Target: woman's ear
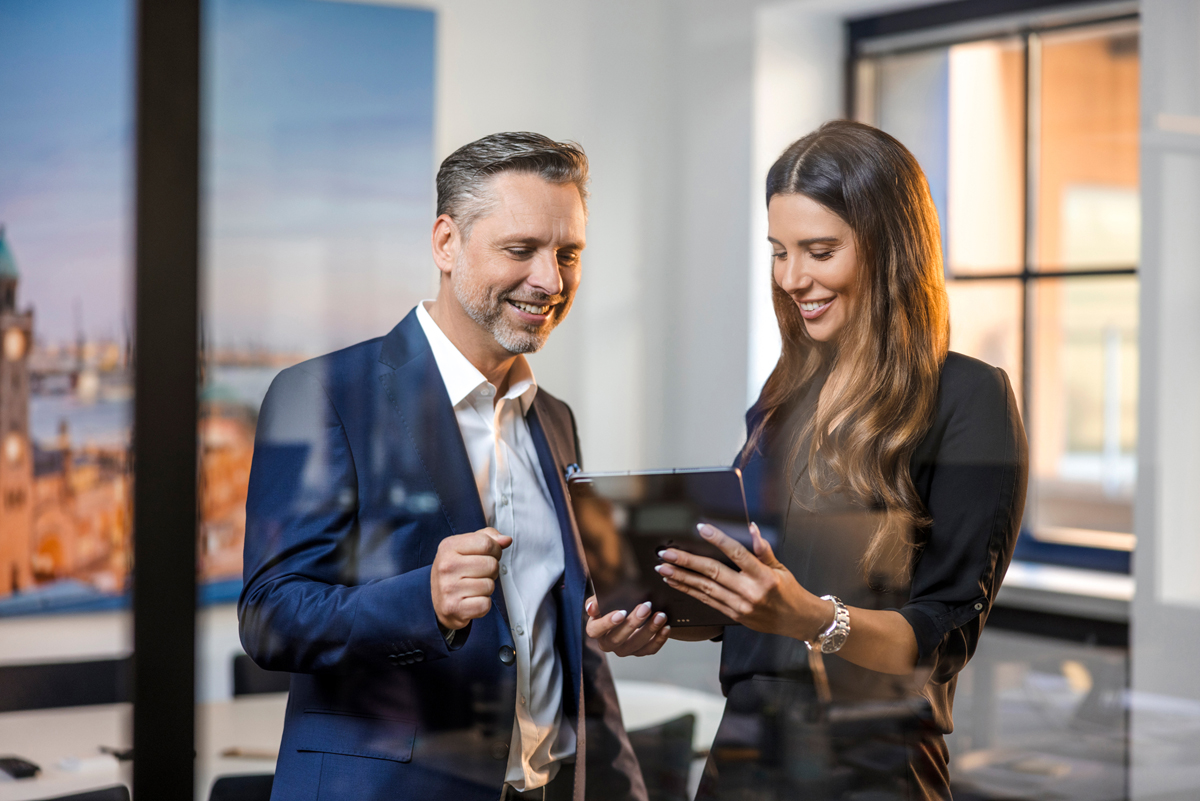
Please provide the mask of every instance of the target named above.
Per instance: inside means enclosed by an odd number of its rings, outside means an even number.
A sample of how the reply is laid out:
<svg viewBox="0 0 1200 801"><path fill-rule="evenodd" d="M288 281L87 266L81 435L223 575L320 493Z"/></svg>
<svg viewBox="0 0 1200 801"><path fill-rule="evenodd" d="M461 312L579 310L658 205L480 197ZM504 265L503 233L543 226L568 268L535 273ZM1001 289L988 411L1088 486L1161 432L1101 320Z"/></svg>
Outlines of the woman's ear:
<svg viewBox="0 0 1200 801"><path fill-rule="evenodd" d="M446 214L442 214L435 220L431 235L431 242L433 259L439 271L448 277L456 263L463 243L461 231L452 218Z"/></svg>

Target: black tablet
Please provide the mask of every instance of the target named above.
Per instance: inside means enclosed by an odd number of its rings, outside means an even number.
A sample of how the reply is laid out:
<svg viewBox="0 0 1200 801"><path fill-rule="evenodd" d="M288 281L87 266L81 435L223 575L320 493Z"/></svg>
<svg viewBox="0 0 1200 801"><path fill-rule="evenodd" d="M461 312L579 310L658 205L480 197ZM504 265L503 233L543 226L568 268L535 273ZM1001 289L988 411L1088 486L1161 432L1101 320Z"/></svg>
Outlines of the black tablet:
<svg viewBox="0 0 1200 801"><path fill-rule="evenodd" d="M715 558L732 567L732 562L718 549L700 537L696 525L708 522L748 547L752 546L741 472L734 467L641 472L576 474L568 480L574 513L602 615L620 609L631 611L639 602L650 601L655 612L665 612L671 626L731 625L733 621L705 604L667 586L653 568L662 562L657 553L669 547Z"/></svg>

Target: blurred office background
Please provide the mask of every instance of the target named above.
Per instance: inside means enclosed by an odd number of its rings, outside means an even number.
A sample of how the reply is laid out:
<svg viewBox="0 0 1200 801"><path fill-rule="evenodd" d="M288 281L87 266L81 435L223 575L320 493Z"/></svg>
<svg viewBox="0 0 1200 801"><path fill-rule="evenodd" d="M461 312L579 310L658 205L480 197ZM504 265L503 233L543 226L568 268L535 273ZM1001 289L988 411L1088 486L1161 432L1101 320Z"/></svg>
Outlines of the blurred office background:
<svg viewBox="0 0 1200 801"><path fill-rule="evenodd" d="M1031 445L1031 487L1018 552L975 658L960 677L951 747L955 796L970 799L1192 799L1200 790L1200 350L1200 1L1060 2L973 0L928 5L878 0L435 1L207 0L202 5L198 438L195 798L208 798L217 776L271 772L284 710L278 680L241 660L236 621L246 486L258 405L275 372L300 360L386 332L437 285L427 246L437 163L461 144L497 130L532 130L583 144L593 169L585 279L571 317L532 361L540 383L574 407L589 470L729 464L744 436L741 420L778 354L762 191L766 169L786 145L826 120L849 115L894 133L922 162L941 216L954 348L1006 369L1018 393ZM131 745L133 512L135 142L136 4L129 0L3 0L0 18L0 750L41 764L37 780L0 781L0 799L33 799L131 781L130 763L96 749ZM671 644L655 659L612 660L627 714L664 798L687 798L720 713L716 644ZM193 540L186 529L155 535Z"/></svg>

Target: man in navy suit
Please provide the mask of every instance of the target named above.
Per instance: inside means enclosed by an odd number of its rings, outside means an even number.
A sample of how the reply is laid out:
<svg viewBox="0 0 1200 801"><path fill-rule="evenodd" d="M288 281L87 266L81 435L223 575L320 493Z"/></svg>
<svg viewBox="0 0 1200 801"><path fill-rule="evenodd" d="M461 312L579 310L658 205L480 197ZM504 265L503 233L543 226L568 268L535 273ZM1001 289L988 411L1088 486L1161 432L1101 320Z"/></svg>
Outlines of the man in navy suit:
<svg viewBox="0 0 1200 801"><path fill-rule="evenodd" d="M273 799L451 799L457 801L509 799L644 800L647 793L624 731L610 673L600 649L584 632L587 577L563 475L581 460L571 409L539 388L523 354L536 351L567 314L580 279L580 257L585 244L587 161L579 147L527 132L490 135L456 151L440 166L432 251L441 278L436 300L422 303L385 336L288 368L275 379L261 407L249 488L240 630L245 649L261 667L293 673Z"/></svg>

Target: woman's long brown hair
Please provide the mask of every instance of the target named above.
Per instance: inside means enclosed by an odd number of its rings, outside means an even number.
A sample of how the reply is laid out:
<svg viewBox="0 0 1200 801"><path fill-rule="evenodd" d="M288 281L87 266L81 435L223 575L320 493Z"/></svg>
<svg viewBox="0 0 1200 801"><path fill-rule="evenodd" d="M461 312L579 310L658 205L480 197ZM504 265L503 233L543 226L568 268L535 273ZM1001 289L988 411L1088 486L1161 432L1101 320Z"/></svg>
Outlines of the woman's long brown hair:
<svg viewBox="0 0 1200 801"><path fill-rule="evenodd" d="M860 269L858 302L836 344L825 348L809 338L795 301L773 281L774 306L782 338L782 353L756 404L756 424L744 453L747 460L780 410L825 366L829 370L813 416L792 448L786 472L793 473L802 443L811 436L806 469L818 493L842 490L867 507L885 511L862 560L863 573L872 583L889 573L891 578L906 578L915 548L913 532L931 521L911 479L909 459L933 422L941 370L948 350L949 325L938 218L924 174L912 154L893 137L871 126L843 120L830 122L786 148L767 176L766 200L782 194L803 194L844 219L854 233Z"/></svg>

